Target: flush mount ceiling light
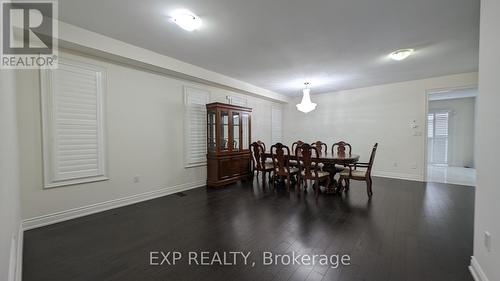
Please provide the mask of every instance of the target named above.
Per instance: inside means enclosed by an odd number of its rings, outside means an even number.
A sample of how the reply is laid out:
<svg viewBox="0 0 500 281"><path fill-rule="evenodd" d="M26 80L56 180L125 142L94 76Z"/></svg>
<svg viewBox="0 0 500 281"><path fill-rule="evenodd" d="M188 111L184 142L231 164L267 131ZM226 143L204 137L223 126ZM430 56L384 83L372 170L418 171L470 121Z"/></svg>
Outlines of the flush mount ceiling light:
<svg viewBox="0 0 500 281"><path fill-rule="evenodd" d="M394 60L399 61L403 60L407 58L414 53L414 49L400 49L393 52L389 55L390 58Z"/></svg>
<svg viewBox="0 0 500 281"><path fill-rule="evenodd" d="M186 9L179 9L174 11L170 14L170 16L172 21L180 27L185 30L190 32L200 28L202 23L202 19L192 12Z"/></svg>
<svg viewBox="0 0 500 281"><path fill-rule="evenodd" d="M316 108L317 104L316 103L312 103L310 97L310 91L309 84L307 81L306 83L304 83L305 87L303 90L303 96L301 102L301 103L296 105L297 109L302 112L307 113L312 111Z"/></svg>

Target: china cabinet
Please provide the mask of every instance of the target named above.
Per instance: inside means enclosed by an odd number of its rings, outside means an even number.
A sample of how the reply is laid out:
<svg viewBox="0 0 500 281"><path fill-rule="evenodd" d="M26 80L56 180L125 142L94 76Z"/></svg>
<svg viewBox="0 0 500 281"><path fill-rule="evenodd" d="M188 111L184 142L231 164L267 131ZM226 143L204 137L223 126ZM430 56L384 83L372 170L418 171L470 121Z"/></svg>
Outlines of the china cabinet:
<svg viewBox="0 0 500 281"><path fill-rule="evenodd" d="M221 103L211 103L206 105L207 111L207 186L212 187L222 186L239 180L245 177L249 177L251 173L251 157L250 153L251 125L251 108L244 107Z"/></svg>

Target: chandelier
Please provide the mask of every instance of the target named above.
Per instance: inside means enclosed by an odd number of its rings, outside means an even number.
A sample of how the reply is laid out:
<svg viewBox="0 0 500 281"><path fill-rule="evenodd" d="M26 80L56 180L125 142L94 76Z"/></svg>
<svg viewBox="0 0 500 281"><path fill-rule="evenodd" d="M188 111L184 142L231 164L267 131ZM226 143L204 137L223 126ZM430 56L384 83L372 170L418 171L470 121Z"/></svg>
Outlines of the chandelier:
<svg viewBox="0 0 500 281"><path fill-rule="evenodd" d="M317 104L311 102L310 93L309 83L308 82L304 83L305 86L303 90L302 89L303 95L301 102L302 103L297 104L296 106L299 111L306 113L313 111L316 108Z"/></svg>

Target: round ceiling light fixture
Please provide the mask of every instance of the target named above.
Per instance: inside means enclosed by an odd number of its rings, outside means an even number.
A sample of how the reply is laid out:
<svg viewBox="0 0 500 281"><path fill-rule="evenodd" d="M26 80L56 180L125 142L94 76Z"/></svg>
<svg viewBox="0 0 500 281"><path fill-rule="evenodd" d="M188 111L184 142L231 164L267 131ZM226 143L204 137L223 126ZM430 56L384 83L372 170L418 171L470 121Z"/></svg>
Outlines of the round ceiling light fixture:
<svg viewBox="0 0 500 281"><path fill-rule="evenodd" d="M395 51L390 54L389 55L390 58L397 61L401 61L407 58L414 53L414 49L400 49Z"/></svg>
<svg viewBox="0 0 500 281"><path fill-rule="evenodd" d="M202 22L201 18L189 10L185 9L177 9L179 10L174 10L170 15L172 22L173 22L183 29L190 32L200 28L202 24Z"/></svg>

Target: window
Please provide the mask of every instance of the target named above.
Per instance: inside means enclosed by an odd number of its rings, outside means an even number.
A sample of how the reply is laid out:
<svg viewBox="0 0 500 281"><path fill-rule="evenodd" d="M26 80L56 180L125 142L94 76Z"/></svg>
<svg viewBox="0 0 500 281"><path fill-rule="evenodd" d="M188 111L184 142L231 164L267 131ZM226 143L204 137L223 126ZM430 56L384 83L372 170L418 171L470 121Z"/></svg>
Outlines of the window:
<svg viewBox="0 0 500 281"><path fill-rule="evenodd" d="M100 67L81 62L61 59L58 69L41 71L41 90L43 134L44 184L45 188L102 180L107 179L106 174L103 121L103 95L105 83L105 70Z"/></svg>
<svg viewBox="0 0 500 281"><path fill-rule="evenodd" d="M449 120L449 112L438 112L434 113L429 113L427 118L428 126L428 162L432 164L441 164L446 165L448 162L448 142Z"/></svg>
<svg viewBox="0 0 500 281"><path fill-rule="evenodd" d="M279 142L282 142L282 109L277 107L272 107L271 116L271 140L272 144L275 144Z"/></svg>
<svg viewBox="0 0 500 281"><path fill-rule="evenodd" d="M204 90L185 86L184 89L185 113L185 167L191 167L203 165L206 165L207 141L207 116L206 105L209 101L210 92Z"/></svg>

